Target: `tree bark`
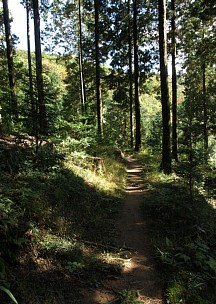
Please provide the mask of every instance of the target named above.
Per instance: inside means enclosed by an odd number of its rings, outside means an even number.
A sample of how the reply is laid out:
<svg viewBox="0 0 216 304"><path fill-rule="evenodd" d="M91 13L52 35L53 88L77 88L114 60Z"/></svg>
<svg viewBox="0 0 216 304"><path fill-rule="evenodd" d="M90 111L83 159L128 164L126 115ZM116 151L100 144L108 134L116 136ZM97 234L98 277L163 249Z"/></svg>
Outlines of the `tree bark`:
<svg viewBox="0 0 216 304"><path fill-rule="evenodd" d="M141 129L140 122L140 111L139 92L139 73L138 54L138 48L137 39L138 34L137 27L137 0L133 0L133 9L134 13L133 20L133 28L134 48L134 74L135 94L135 112L136 126L135 145L135 151L139 151L141 147L141 132L140 127Z"/></svg>
<svg viewBox="0 0 216 304"><path fill-rule="evenodd" d="M36 128L37 124L36 122L37 118L37 116L34 98L33 87L33 83L32 64L31 52L30 37L30 20L29 16L30 12L30 4L29 0L26 0L26 16L27 34L27 42L28 60L28 64L29 82L29 91L31 106L31 111L32 127L32 131L34 135L37 134Z"/></svg>
<svg viewBox="0 0 216 304"><path fill-rule="evenodd" d="M205 161L207 164L208 158L208 121L207 106L206 89L206 65L204 62L202 65L202 79L203 85L202 83L203 103L203 119L204 123L203 125L204 143L204 147Z"/></svg>
<svg viewBox="0 0 216 304"><path fill-rule="evenodd" d="M37 89L38 95L38 105L37 107L38 113L39 133L44 135L47 134L47 127L46 108L44 98L44 87L42 71L42 57L41 48L40 27L40 22L39 9L38 0L33 0L34 21L35 42L35 48L36 68Z"/></svg>
<svg viewBox="0 0 216 304"><path fill-rule="evenodd" d="M82 111L82 115L84 116L86 112L86 95L85 82L83 64L83 55L82 38L82 24L81 7L81 0L78 1L79 11L79 47L78 45L79 51L79 60L80 78L80 85L81 95ZM87 120L83 119L83 123L85 123L85 121Z"/></svg>
<svg viewBox="0 0 216 304"><path fill-rule="evenodd" d="M176 62L176 26L175 22L176 18L175 13L175 0L171 0L171 6L172 16L171 21L172 41L171 45L172 59L172 157L177 161L178 161L178 157L177 138L177 83Z"/></svg>
<svg viewBox="0 0 216 304"><path fill-rule="evenodd" d="M162 154L161 169L168 175L171 171L171 159L170 136L170 104L169 99L168 80L167 57L167 45L166 22L166 0L158 0L159 16L159 38L160 60L160 70L161 90L162 112L162 127L163 131L162 138Z"/></svg>
<svg viewBox="0 0 216 304"><path fill-rule="evenodd" d="M3 0L3 11L4 23L5 31L6 43L7 55L8 71L9 83L11 94L11 99L10 108L12 116L16 122L18 119L18 107L16 90L16 86L14 72L13 52L13 47L11 33L10 25L10 21L8 5L8 0Z"/></svg>
<svg viewBox="0 0 216 304"><path fill-rule="evenodd" d="M94 0L95 18L95 50L96 70L96 85L97 105L97 112L98 130L98 134L99 140L102 140L103 138L103 131L102 112L102 97L101 88L100 69L99 49L99 2L98 0Z"/></svg>
<svg viewBox="0 0 216 304"><path fill-rule="evenodd" d="M130 108L130 143L132 149L133 147L133 83L132 58L132 46L131 30L131 24L130 3L132 1L128 0L128 44L129 48L128 52L129 68L129 90Z"/></svg>

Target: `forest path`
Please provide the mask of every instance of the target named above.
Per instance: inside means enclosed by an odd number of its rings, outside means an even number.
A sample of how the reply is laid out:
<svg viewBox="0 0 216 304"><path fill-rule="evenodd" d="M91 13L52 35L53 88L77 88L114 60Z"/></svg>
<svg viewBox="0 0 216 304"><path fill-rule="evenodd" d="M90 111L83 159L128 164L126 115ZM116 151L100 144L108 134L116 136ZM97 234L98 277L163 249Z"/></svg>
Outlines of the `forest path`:
<svg viewBox="0 0 216 304"><path fill-rule="evenodd" d="M89 296L89 300L85 300L85 303L96 303L100 304L117 303L121 303L119 300L119 295L125 293L130 299L130 293L132 296L132 290L135 291L136 303L153 304L162 304L162 283L156 270L152 258L152 250L148 235L146 223L142 216L142 212L140 209L144 199L145 187L143 180L141 176L142 172L142 168L134 158L130 156L127 157L128 167L127 174L128 172L126 191L126 196L123 203L123 210L116 224L117 236L116 241L116 245L121 248L127 248L128 252L124 250L124 264L121 276L111 280L107 280L101 288L94 290L94 295ZM132 299L129 303L135 303Z"/></svg>

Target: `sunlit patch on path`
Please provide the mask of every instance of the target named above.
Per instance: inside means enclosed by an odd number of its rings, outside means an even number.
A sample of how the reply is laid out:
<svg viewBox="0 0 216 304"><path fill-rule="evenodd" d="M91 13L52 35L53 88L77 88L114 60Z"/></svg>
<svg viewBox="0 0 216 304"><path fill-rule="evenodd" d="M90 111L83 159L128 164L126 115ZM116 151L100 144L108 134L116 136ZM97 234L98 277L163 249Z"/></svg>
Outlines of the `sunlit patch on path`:
<svg viewBox="0 0 216 304"><path fill-rule="evenodd" d="M128 176L126 189L126 196L122 213L116 225L117 231L116 246L122 248L122 254L123 266L122 275L119 277L108 279L103 288L94 291L94 303L108 304L111 303L119 303L118 296L121 292L132 290L136 292L136 299L139 303L152 304L162 304L162 282L154 266L152 258L152 249L148 237L148 233L145 220L143 219L140 207L144 200L144 196L146 189L142 177L142 168L133 158L129 157L128 160Z"/></svg>
<svg viewBox="0 0 216 304"><path fill-rule="evenodd" d="M146 224L140 209L144 199L145 186L142 177L142 167L132 158L128 158L128 177L126 191L127 195L125 201L123 213L118 225L119 233L119 237L118 242L122 242L120 245L127 248L131 248L130 259L125 261L125 265L122 276L127 289L134 289L138 291L139 299L142 303L162 303L162 284L154 267L152 260L151 246L148 237Z"/></svg>

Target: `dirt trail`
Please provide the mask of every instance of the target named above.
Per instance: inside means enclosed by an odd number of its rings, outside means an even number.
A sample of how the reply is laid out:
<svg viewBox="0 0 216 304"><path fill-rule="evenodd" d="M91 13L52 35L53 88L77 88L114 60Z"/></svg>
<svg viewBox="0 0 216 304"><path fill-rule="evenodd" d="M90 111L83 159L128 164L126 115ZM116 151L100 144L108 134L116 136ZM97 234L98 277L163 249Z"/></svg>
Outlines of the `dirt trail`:
<svg viewBox="0 0 216 304"><path fill-rule="evenodd" d="M141 177L142 168L133 157L128 157L128 175L126 191L126 197L124 201L123 212L120 219L117 224L118 238L117 236L116 245L123 248L129 248L125 256L124 268L121 276L113 280L109 280L104 284L104 288L94 291L94 302L90 301L84 303L97 303L99 304L118 303L118 294L124 290L137 290L136 298L140 303L151 304L162 304L162 283L155 269L152 259L151 246L148 237L146 224L142 217L140 206L143 201L144 197L145 186Z"/></svg>

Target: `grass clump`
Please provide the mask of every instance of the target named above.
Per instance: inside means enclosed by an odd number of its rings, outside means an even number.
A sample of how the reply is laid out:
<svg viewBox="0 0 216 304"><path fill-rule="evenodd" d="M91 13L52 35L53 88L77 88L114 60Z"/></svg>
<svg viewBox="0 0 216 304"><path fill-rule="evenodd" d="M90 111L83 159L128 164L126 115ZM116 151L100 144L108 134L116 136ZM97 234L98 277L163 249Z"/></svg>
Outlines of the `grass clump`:
<svg viewBox="0 0 216 304"><path fill-rule="evenodd" d="M211 304L215 302L216 296L216 211L208 202L202 188L200 193L196 187L193 191L193 199L191 199L191 193L189 187L182 178L174 173L168 176L161 173L159 171L155 172L154 166L147 166L147 171L144 166L144 177L147 187L143 204L143 214L148 220L152 241L155 247L155 254L160 269L166 283L166 303L173 304L181 303L190 304L198 303L201 304ZM147 165L149 161L147 156L141 156Z"/></svg>

